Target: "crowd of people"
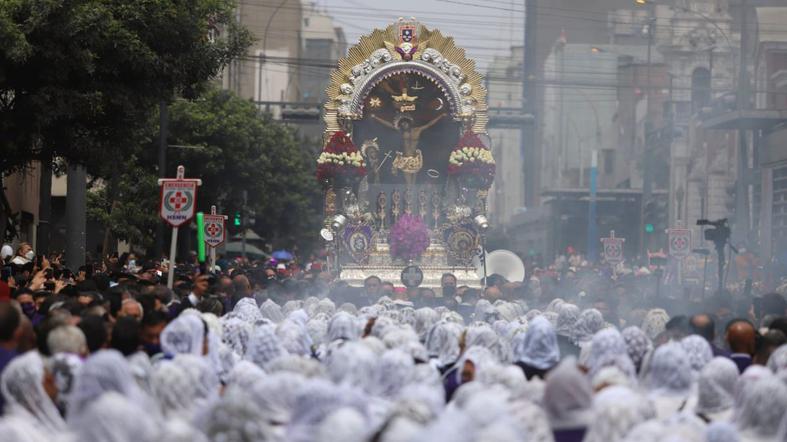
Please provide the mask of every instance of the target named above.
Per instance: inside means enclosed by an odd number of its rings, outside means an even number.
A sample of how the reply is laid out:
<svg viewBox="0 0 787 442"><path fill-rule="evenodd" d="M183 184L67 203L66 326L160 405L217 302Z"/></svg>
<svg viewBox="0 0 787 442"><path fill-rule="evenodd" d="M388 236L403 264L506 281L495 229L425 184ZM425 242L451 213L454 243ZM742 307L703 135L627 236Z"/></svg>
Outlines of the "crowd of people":
<svg viewBox="0 0 787 442"><path fill-rule="evenodd" d="M36 256L27 243L13 249L4 245L0 303L0 436L3 441L220 441L480 441L631 442L666 441L707 442L787 441L787 300L781 293L723 292L700 297L675 292L655 293L638 278L619 278L595 269L533 272L526 282L507 281L499 275L489 276L485 289L457 285L454 275L444 274L440 287L406 289L372 275L356 288L326 272L318 261L305 264L220 259L213 269L193 263L178 264L172 289L166 287L167 262L139 260L132 255L112 256L72 270L56 256Z"/></svg>

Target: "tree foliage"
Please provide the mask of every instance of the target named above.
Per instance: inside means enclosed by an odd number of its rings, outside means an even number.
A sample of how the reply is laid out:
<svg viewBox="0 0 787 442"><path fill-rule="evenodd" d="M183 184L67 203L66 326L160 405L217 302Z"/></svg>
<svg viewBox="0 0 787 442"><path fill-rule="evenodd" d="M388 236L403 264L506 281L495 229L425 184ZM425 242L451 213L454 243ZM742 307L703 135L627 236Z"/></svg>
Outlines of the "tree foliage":
<svg viewBox="0 0 787 442"><path fill-rule="evenodd" d="M320 190L314 175L314 154L299 144L293 131L259 111L255 105L227 91L211 90L198 100L191 101L179 100L170 107L170 141L183 147L170 150L170 175L174 175L175 167L183 163L189 176L202 178L203 182L198 194L198 208L207 212L214 203L227 213L233 213L242 208L242 190L248 191L248 206L256 212L255 231L275 246L288 247L297 244L306 249L313 244L319 227Z"/></svg>
<svg viewBox="0 0 787 442"><path fill-rule="evenodd" d="M5 173L24 166L33 160L61 157L86 164L93 175L107 171L102 166L122 152L133 149L156 103L178 95L193 96L234 57L243 53L250 41L249 33L235 26L232 0L4 0L0 5L0 113L0 173ZM224 29L224 38L208 39L214 29Z"/></svg>

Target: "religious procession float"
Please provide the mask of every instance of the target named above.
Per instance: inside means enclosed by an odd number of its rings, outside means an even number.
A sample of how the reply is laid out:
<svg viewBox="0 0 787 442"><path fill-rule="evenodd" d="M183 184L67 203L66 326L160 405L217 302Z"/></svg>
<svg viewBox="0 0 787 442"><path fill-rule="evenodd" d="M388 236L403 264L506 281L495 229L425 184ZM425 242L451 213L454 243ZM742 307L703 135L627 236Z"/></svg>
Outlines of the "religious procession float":
<svg viewBox="0 0 787 442"><path fill-rule="evenodd" d="M325 129L324 146L317 160L317 176L325 191L325 224L321 234L332 252L332 265L342 279L359 286L367 276L376 275L384 280L401 281L410 286L438 287L443 273L449 272L457 275L458 283L478 287L483 276L477 268L484 232L488 227L486 216L486 198L496 172L487 132L487 93L475 65L455 43L436 29L429 29L414 19L402 19L383 30L378 29L363 37L338 64L328 87L324 115Z"/></svg>

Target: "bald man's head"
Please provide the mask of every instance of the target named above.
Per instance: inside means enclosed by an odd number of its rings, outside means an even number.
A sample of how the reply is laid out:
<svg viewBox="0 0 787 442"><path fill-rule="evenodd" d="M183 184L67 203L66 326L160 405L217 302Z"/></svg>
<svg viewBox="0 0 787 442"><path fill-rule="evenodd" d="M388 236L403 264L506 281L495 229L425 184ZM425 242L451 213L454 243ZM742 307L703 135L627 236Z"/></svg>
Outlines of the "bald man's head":
<svg viewBox="0 0 787 442"><path fill-rule="evenodd" d="M756 332L754 327L749 321L742 319L738 319L731 321L727 327L725 338L732 353L744 353L750 355L754 355L755 350Z"/></svg>
<svg viewBox="0 0 787 442"><path fill-rule="evenodd" d="M715 338L715 327L714 320L707 314L698 314L691 317L689 324L691 332L701 336L712 343Z"/></svg>

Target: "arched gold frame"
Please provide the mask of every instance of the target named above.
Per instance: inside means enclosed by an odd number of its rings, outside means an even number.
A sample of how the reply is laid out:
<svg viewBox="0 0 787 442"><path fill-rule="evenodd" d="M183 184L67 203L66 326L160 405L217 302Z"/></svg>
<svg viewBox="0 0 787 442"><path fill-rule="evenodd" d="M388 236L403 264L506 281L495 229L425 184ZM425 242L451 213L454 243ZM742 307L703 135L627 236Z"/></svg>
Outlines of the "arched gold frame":
<svg viewBox="0 0 787 442"><path fill-rule="evenodd" d="M417 23L418 47L411 60L404 60L393 43L399 40L397 34L402 18L382 31L378 29L360 38L359 43L351 48L347 56L339 60L338 68L332 72L330 84L326 89L328 100L324 106L325 140L329 139L335 131L351 129L352 122L363 117L363 100L368 91L383 79L396 73L405 72L415 72L432 78L449 99L453 118L466 124L474 133L485 134L488 120L487 92L481 75L475 70L475 62L466 57L464 49L456 46L453 38L443 36L438 29L431 30Z"/></svg>

